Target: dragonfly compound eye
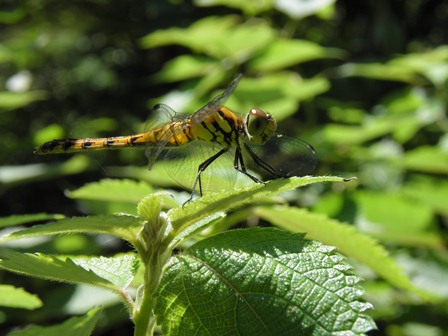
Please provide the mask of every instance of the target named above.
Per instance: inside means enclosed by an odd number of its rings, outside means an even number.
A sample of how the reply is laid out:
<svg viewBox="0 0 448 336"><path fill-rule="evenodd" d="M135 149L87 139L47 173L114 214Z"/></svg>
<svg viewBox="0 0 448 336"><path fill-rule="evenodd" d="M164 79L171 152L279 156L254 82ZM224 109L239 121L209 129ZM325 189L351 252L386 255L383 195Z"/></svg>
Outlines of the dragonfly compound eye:
<svg viewBox="0 0 448 336"><path fill-rule="evenodd" d="M250 141L255 144L263 144L268 141L272 134L276 131L277 125L276 121L272 116L257 108L252 108L249 112L246 118L246 133Z"/></svg>

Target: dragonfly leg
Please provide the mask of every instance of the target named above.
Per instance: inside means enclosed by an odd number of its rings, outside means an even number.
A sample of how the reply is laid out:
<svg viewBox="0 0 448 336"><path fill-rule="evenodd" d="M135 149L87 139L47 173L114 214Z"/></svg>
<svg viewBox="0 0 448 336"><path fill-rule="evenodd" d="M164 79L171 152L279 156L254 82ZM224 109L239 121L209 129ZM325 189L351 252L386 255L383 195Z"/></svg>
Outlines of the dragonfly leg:
<svg viewBox="0 0 448 336"><path fill-rule="evenodd" d="M258 165L270 174L279 178L283 178L287 176L285 176L281 174L275 169L266 162L261 159L247 144L243 144L248 152L256 164Z"/></svg>
<svg viewBox="0 0 448 336"><path fill-rule="evenodd" d="M234 168L238 171L242 173L247 176L255 182L258 183L262 183L264 182L260 180L254 176L247 172L244 162L243 157L241 152L241 148L238 146L235 152L234 164Z"/></svg>
<svg viewBox="0 0 448 336"><path fill-rule="evenodd" d="M199 189L201 197L203 195L202 190L201 175L204 170L212 163L218 158L229 150L229 146L221 150L217 153L215 154L199 165L198 170L198 172L195 181L194 181L190 197L184 204L184 205L191 201L194 195L194 192L197 184L199 184Z"/></svg>

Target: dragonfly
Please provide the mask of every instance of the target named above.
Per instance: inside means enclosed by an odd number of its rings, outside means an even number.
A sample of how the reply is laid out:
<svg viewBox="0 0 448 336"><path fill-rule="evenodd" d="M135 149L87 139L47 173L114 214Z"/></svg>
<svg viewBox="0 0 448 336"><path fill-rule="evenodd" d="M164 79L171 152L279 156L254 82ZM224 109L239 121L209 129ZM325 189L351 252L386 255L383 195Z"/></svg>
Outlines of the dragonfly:
<svg viewBox="0 0 448 336"><path fill-rule="evenodd" d="M166 169L171 176L182 185L193 189L187 203L193 198L196 191L202 196L204 191L213 191L217 189L219 175L223 177L227 187L232 187L236 180L235 176L239 173L256 183L264 183L263 180L312 174L317 164L316 153L312 146L302 140L288 137L277 132L277 122L273 116L258 108L251 108L246 116L239 115L223 105L236 88L242 76L240 73L224 91L190 116L179 115L166 105L160 103L153 108L153 114L167 116L168 121L156 123L145 132L132 135L101 138L93 138L54 140L45 143L35 149L33 153L41 155L82 152L89 150L99 150L145 146L150 170L156 160L161 157L162 152L167 153L163 157ZM189 168L196 169L196 174L188 174Z"/></svg>

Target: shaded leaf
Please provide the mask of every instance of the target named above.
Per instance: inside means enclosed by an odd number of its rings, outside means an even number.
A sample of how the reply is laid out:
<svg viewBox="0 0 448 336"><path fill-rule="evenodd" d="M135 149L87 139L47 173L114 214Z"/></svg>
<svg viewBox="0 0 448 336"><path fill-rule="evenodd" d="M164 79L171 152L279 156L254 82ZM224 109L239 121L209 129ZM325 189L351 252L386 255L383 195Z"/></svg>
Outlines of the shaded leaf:
<svg viewBox="0 0 448 336"><path fill-rule="evenodd" d="M34 326L28 328L20 331L15 331L9 334L9 336L40 336L44 335L49 336L90 336L94 329L98 320L99 315L101 311L101 307L97 307L92 309L85 315L81 317L73 317L61 324L46 327Z"/></svg>

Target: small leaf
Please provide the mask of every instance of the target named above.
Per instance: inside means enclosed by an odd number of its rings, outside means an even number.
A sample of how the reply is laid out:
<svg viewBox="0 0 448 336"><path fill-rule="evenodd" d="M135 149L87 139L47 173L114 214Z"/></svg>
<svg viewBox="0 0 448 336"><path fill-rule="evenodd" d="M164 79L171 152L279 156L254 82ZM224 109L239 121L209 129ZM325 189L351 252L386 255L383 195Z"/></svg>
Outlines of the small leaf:
<svg viewBox="0 0 448 336"><path fill-rule="evenodd" d="M0 285L0 296L1 298L0 302L0 306L6 307L28 309L30 310L42 307L42 302L38 296L28 293L24 289L15 287L10 285Z"/></svg>
<svg viewBox="0 0 448 336"><path fill-rule="evenodd" d="M97 307L92 309L83 316L79 317L73 317L61 324L46 327L34 326L25 329L21 331L15 331L9 334L9 336L60 336L62 335L67 336L90 336L94 329L98 320L99 315L101 311L101 307Z"/></svg>
<svg viewBox="0 0 448 336"><path fill-rule="evenodd" d="M112 202L125 202L137 204L141 199L154 191L150 185L143 181L137 181L126 179L103 179L102 181L90 183L76 190L67 192L67 196L76 199L94 200Z"/></svg>
<svg viewBox="0 0 448 336"><path fill-rule="evenodd" d="M370 304L358 301L363 292L357 284L359 280L344 259L330 248L316 242L305 240L303 234L296 234L275 229L245 229L226 232L204 240L194 245L184 253L171 259L161 283L155 311L164 333L171 335L184 334L243 335L333 335L339 333L350 335L366 332L375 328L373 321L363 313L367 309L372 308Z"/></svg>
<svg viewBox="0 0 448 336"><path fill-rule="evenodd" d="M277 226L293 232L306 232L307 236L311 238L336 247L344 254L366 265L378 274L395 286L423 295L413 286L408 278L393 260L388 256L388 252L373 239L356 231L354 227L344 224L320 214L311 213L303 209L288 207L259 207L255 210L255 214Z"/></svg>
<svg viewBox="0 0 448 336"><path fill-rule="evenodd" d="M92 272L88 271L77 265L69 258L62 260L50 255L38 254L19 253L8 249L2 249L0 252L0 268L12 272L28 276L33 277L69 283L82 283L110 289L116 291L120 290L111 283Z"/></svg>

